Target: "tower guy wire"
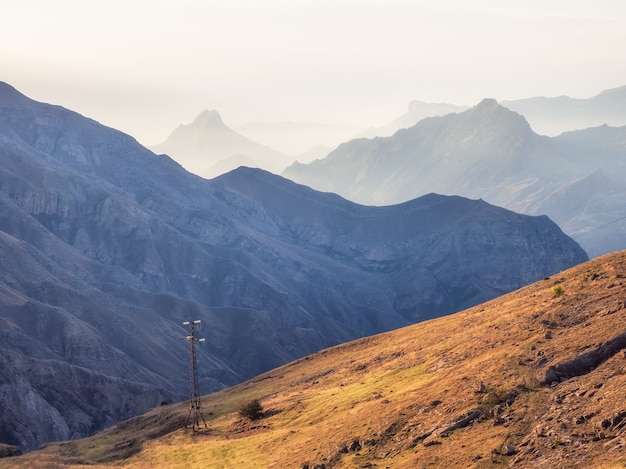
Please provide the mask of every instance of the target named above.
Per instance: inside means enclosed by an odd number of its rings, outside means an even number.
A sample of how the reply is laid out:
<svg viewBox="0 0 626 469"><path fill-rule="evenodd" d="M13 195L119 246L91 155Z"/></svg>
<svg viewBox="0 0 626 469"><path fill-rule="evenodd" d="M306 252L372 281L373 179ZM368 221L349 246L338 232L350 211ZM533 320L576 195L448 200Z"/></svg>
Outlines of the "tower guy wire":
<svg viewBox="0 0 626 469"><path fill-rule="evenodd" d="M206 422L203 416L202 407L199 390L197 367L197 362L195 346L197 342L205 342L204 338L195 338L196 326L200 324L202 320L195 320L191 321L186 321L181 324L189 326L189 334L185 337L180 338L180 340L187 340L190 345L190 389L189 410L187 419L185 423L185 430L190 426L195 432L200 426L200 419L204 423L204 427L207 428Z"/></svg>

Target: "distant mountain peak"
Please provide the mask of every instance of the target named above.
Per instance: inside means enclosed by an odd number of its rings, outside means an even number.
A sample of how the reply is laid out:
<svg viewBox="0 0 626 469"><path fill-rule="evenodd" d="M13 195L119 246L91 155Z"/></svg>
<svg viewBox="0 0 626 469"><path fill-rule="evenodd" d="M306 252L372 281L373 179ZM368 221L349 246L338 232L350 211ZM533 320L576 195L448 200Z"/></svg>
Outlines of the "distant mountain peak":
<svg viewBox="0 0 626 469"><path fill-rule="evenodd" d="M204 177L214 177L242 165L257 167L261 166L270 171L279 172L283 170L291 160L287 157L269 147L264 146L240 134L226 125L217 111L208 109L201 112L191 123L179 125L164 142L151 148L153 151L170 155L188 170Z"/></svg>
<svg viewBox="0 0 626 469"><path fill-rule="evenodd" d="M476 113L476 112L492 114L498 114L505 113L518 116L523 119L523 117L517 113L512 111L499 103L496 99L490 98L485 98L476 105L468 110L469 112Z"/></svg>
<svg viewBox="0 0 626 469"><path fill-rule="evenodd" d="M217 111L213 110L205 110L200 113L192 123L191 126L194 127L224 127L225 125L220 115Z"/></svg>
<svg viewBox="0 0 626 469"><path fill-rule="evenodd" d="M510 132L512 128L516 128L524 133L532 132L530 125L524 116L498 103L498 101L492 98L485 98L475 106L464 113L474 119L478 117L494 124L494 128L506 128L506 132Z"/></svg>
<svg viewBox="0 0 626 469"><path fill-rule="evenodd" d="M485 98L480 101L480 103L475 107L480 108L491 108L499 105L496 99L492 98Z"/></svg>

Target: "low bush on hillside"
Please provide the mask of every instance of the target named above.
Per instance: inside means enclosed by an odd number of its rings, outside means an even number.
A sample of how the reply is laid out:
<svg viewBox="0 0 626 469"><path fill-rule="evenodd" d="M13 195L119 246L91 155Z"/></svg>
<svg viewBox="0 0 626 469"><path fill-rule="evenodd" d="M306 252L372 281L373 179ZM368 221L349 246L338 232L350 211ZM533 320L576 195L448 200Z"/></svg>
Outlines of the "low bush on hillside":
<svg viewBox="0 0 626 469"><path fill-rule="evenodd" d="M552 288L552 292L555 297L561 296L563 292L563 290L561 286L557 285Z"/></svg>
<svg viewBox="0 0 626 469"><path fill-rule="evenodd" d="M502 390L496 389L492 389L488 391L477 400L481 409L487 412L491 411L497 406L506 404L508 397L508 393Z"/></svg>
<svg viewBox="0 0 626 469"><path fill-rule="evenodd" d="M239 411L239 415L244 418L247 418L251 420L255 420L261 418L263 414L263 408L261 404L258 399L254 399L241 407Z"/></svg>

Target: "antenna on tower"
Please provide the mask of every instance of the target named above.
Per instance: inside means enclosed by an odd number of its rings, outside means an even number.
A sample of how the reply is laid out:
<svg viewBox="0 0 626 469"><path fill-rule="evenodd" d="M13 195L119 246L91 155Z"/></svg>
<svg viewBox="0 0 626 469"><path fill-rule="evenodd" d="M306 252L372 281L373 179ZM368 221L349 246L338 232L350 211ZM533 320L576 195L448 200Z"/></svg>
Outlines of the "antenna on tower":
<svg viewBox="0 0 626 469"><path fill-rule="evenodd" d="M190 391L189 410L187 420L185 424L185 430L190 426L194 431L199 429L200 418L207 429L207 425L202 413L202 406L199 392L197 368L197 361L195 349L196 342L205 342L204 338L195 338L196 326L200 324L202 320L194 320L192 321L186 321L181 324L189 326L189 335L179 339L189 341L190 347Z"/></svg>

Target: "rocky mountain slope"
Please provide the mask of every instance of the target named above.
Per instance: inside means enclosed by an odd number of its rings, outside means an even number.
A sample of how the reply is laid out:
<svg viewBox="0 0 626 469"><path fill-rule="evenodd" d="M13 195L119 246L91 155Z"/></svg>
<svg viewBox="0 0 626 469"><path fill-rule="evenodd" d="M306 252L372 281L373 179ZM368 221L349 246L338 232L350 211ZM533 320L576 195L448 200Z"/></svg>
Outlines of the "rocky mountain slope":
<svg viewBox="0 0 626 469"><path fill-rule="evenodd" d="M200 468L260 467L326 469L377 467L409 468L434 467L481 469L498 467L570 469L623 467L626 461L626 404L623 398L626 385L626 251L598 258L463 312L334 347L276 369L240 385L203 398L207 426L194 433L182 430L187 410L185 404L166 406L122 423L92 438L54 445L17 458L0 459L1 468L52 467L140 467ZM260 419L250 421L237 413L250 400L258 399L264 409Z"/></svg>
<svg viewBox="0 0 626 469"><path fill-rule="evenodd" d="M325 158L306 165L295 164L284 170L283 175L319 190L334 192L359 203L381 205L396 203L432 192L476 198L523 213L532 214L547 214L594 256L626 247L626 221L623 217L626 207L626 127L614 128L606 126L566 134L552 138L535 134L523 117L501 106L495 100L485 100L478 105L462 113L424 119L413 127L399 131L391 137L354 140L340 146Z"/></svg>
<svg viewBox="0 0 626 469"><path fill-rule="evenodd" d="M188 388L188 349L178 339L187 334L181 322L201 318L206 342L197 350L202 392L215 391L322 348L466 308L586 260L584 251L547 218L518 215L480 201L432 195L389 208L362 207L334 195L317 192L261 170L243 168L209 181L189 173L170 158L153 154L128 136L62 108L32 101L4 83L0 85L0 376L0 405L11 410L0 413L0 442L31 449L50 439L62 440L89 433L166 401L183 399Z"/></svg>
<svg viewBox="0 0 626 469"><path fill-rule="evenodd" d="M181 125L162 143L151 148L154 152L166 154L173 158L189 171L204 177L211 178L241 166L259 167L273 172L278 173L291 163L292 159L269 147L255 142L226 126L217 111L211 110L205 110L191 123L187 125Z"/></svg>

